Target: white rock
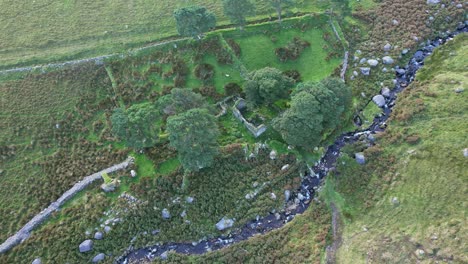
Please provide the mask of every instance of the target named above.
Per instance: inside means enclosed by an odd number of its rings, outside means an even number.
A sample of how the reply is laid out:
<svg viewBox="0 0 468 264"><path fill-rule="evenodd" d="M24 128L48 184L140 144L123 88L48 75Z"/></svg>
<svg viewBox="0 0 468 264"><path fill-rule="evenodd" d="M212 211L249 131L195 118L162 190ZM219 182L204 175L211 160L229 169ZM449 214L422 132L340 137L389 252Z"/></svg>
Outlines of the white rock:
<svg viewBox="0 0 468 264"><path fill-rule="evenodd" d="M105 259L105 254L103 253L99 253L101 254L96 255L92 260L93 263L97 263Z"/></svg>
<svg viewBox="0 0 468 264"><path fill-rule="evenodd" d="M274 193L270 193L270 197L272 200L276 200L277 198L275 194Z"/></svg>
<svg viewBox="0 0 468 264"><path fill-rule="evenodd" d="M383 48L384 51L387 52L391 50L392 46L390 43L387 43Z"/></svg>
<svg viewBox="0 0 468 264"><path fill-rule="evenodd" d="M463 150L463 154L465 158L468 158L468 148L466 148Z"/></svg>
<svg viewBox="0 0 468 264"><path fill-rule="evenodd" d="M32 263L33 264L42 264L42 263L40 258L36 258Z"/></svg>
<svg viewBox="0 0 468 264"><path fill-rule="evenodd" d="M234 221L233 219L229 219L225 217L224 217L216 224L216 228L220 231L222 231L231 227L234 225Z"/></svg>
<svg viewBox="0 0 468 264"><path fill-rule="evenodd" d="M137 176L137 174L135 170L131 170L130 173L131 173L131 177L133 177L133 178Z"/></svg>
<svg viewBox="0 0 468 264"><path fill-rule="evenodd" d="M366 161L365 158L364 154L362 152L360 153L355 153L355 159L357 162L357 163L362 165L365 164Z"/></svg>
<svg viewBox="0 0 468 264"><path fill-rule="evenodd" d="M391 92L389 88L388 87L384 87L383 89L382 87L381 93L383 96L388 98L389 96L390 98L390 92Z"/></svg>
<svg viewBox="0 0 468 264"><path fill-rule="evenodd" d="M432 5L439 4L440 2L440 0L427 0L427 4Z"/></svg>
<svg viewBox="0 0 468 264"><path fill-rule="evenodd" d="M362 74L366 76L370 75L370 73L371 69L368 67L361 67L360 70Z"/></svg>
<svg viewBox="0 0 468 264"><path fill-rule="evenodd" d="M88 240L83 241L79 246L79 251L82 253L87 252L92 250L93 246L93 241L88 239Z"/></svg>
<svg viewBox="0 0 468 264"><path fill-rule="evenodd" d="M272 150L269 155L269 156L271 160L275 160L277 157L277 152L274 150Z"/></svg>
<svg viewBox="0 0 468 264"><path fill-rule="evenodd" d="M282 166L281 170L283 171L287 170L290 166L289 164L285 164L287 165Z"/></svg>
<svg viewBox="0 0 468 264"><path fill-rule="evenodd" d="M389 65L389 64L393 64L394 62L394 61L390 56L386 56L382 58L383 65L384 64Z"/></svg>
<svg viewBox="0 0 468 264"><path fill-rule="evenodd" d="M372 100L377 106L381 107L385 106L385 100L384 96L380 95L375 95L377 96L374 96Z"/></svg>

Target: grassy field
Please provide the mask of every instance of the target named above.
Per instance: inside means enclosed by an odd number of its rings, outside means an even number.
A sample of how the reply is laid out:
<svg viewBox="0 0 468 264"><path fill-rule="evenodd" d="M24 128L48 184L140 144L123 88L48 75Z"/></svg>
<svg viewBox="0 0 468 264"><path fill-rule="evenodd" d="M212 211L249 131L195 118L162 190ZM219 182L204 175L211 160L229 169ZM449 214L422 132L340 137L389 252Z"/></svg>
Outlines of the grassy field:
<svg viewBox="0 0 468 264"><path fill-rule="evenodd" d="M0 68L6 68L18 65L27 65L81 57L86 57L124 51L128 48L136 45L154 41L176 35L175 22L172 15L174 10L180 7L200 4L205 6L216 14L219 26L229 24L229 20L223 15L222 2L217 0L202 0L149 1L139 0L130 2L121 0L113 1L74 1L70 0L62 1L41 0L35 1L18 1L0 0L0 21L2 25L0 31L2 38L0 45ZM253 20L264 18L275 14L266 0L256 0L256 15L248 19ZM322 11L320 0L300 1L296 8L290 11L297 12Z"/></svg>
<svg viewBox="0 0 468 264"><path fill-rule="evenodd" d="M468 82L465 58L468 54L468 39L465 33L435 52L426 62L424 68L417 74L417 80L399 98L388 129L384 134L380 135L376 145L365 152L369 160L365 166L358 166L350 157L343 157L336 176L327 182L329 199L340 205L344 223L342 244L337 255L338 263L467 263L466 246L467 232L466 205L467 159L463 154L463 149L468 146L466 135L468 124L467 120L468 107L466 103L467 97L466 93L456 93L455 89L462 87Z"/></svg>

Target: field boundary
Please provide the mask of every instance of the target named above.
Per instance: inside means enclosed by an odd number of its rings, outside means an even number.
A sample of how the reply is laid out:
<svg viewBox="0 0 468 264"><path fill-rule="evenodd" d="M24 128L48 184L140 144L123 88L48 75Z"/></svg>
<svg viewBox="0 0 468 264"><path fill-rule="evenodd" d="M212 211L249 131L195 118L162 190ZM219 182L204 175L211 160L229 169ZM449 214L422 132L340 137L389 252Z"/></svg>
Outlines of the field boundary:
<svg viewBox="0 0 468 264"><path fill-rule="evenodd" d="M135 162L133 157L129 157L123 162L119 164L114 165L101 171L86 177L81 181L77 182L74 186L63 194L59 199L52 203L45 209L35 216L15 234L7 239L5 242L0 245L0 254L4 253L29 238L31 232L42 223L54 212L58 210L62 205L73 197L79 192L97 180L102 179L102 174L115 172L126 168Z"/></svg>

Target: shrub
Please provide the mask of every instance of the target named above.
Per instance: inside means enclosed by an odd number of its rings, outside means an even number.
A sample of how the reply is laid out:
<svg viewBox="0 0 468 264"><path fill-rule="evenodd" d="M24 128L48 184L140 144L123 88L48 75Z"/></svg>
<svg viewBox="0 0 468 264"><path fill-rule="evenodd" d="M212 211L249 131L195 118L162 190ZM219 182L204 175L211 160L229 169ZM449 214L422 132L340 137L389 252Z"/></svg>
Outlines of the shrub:
<svg viewBox="0 0 468 264"><path fill-rule="evenodd" d="M194 73L196 77L204 82L206 82L212 79L214 75L214 68L212 65L204 63L205 64L199 64L195 67L194 72Z"/></svg>
<svg viewBox="0 0 468 264"><path fill-rule="evenodd" d="M310 47L310 43L304 40L302 40L298 37L294 37L293 41L289 43L288 43L286 47L281 47L276 49L275 52L276 56L280 59L281 62L285 62L289 60L294 60L298 59L303 51L308 47Z"/></svg>
<svg viewBox="0 0 468 264"><path fill-rule="evenodd" d="M230 96L232 95L236 95L242 93L242 88L236 83L229 83L224 86L224 87L226 95Z"/></svg>

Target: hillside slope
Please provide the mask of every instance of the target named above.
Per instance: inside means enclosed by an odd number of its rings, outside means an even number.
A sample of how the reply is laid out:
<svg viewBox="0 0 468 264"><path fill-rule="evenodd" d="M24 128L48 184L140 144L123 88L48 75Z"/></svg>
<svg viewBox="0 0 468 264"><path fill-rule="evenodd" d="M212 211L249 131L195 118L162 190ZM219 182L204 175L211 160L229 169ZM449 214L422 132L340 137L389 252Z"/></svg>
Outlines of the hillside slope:
<svg viewBox="0 0 468 264"><path fill-rule="evenodd" d="M467 149L468 115L467 92L463 91L468 81L467 67L468 43L467 35L463 34L437 50L426 61L426 65L417 75L417 80L401 94L386 132L379 135L376 145L366 150L367 164L363 166L358 165L348 156L342 158L335 176L329 180L327 189L336 191L331 197L340 207L344 224L342 230L342 242L337 254L337 263L466 263L468 259L466 252L467 228L467 208L466 199L468 175L466 169L468 164Z"/></svg>

